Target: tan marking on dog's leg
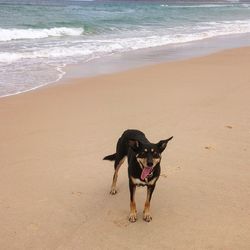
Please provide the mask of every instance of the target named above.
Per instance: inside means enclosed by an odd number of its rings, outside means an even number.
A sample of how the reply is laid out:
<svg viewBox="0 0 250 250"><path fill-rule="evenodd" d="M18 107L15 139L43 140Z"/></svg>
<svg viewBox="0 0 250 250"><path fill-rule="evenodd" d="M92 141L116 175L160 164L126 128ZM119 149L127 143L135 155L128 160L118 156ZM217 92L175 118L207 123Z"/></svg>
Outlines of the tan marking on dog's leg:
<svg viewBox="0 0 250 250"><path fill-rule="evenodd" d="M134 201L130 203L130 208L129 221L133 223L134 221L135 223L137 219L136 212L137 212L136 209L136 205Z"/></svg>
<svg viewBox="0 0 250 250"><path fill-rule="evenodd" d="M150 202L152 193L152 189L149 187L147 189L147 196L144 208L143 214L143 218L146 222L150 222L152 219L152 218L150 214Z"/></svg>
<svg viewBox="0 0 250 250"><path fill-rule="evenodd" d="M135 185L131 188L133 188L132 192L132 196L131 199L132 197L130 204L130 208L129 221L133 223L136 222L137 218L136 212L137 214L136 207L135 198L135 194L136 186Z"/></svg>
<svg viewBox="0 0 250 250"><path fill-rule="evenodd" d="M121 166L125 160L125 156L119 163L115 170L113 177L113 181L112 182L110 194L115 195L117 192L116 185L118 176L118 172Z"/></svg>

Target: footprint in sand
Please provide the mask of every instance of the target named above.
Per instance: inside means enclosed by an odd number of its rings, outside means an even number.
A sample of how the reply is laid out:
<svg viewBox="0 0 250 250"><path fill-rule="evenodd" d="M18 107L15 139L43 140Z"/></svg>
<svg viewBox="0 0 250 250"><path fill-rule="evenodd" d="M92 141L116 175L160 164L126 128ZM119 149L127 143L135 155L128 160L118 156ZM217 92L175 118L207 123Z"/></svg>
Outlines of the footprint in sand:
<svg viewBox="0 0 250 250"><path fill-rule="evenodd" d="M82 192L71 192L72 195L77 195L78 196L82 195Z"/></svg>
<svg viewBox="0 0 250 250"><path fill-rule="evenodd" d="M117 227L122 228L126 227L131 223L129 221L122 219L116 219L118 220L114 220L113 222Z"/></svg>
<svg viewBox="0 0 250 250"><path fill-rule="evenodd" d="M28 230L32 231L36 231L40 228L39 227L37 224L33 223L32 223L28 225Z"/></svg>
<svg viewBox="0 0 250 250"><path fill-rule="evenodd" d="M164 173L160 175L161 177L166 178L167 178L167 174L164 174Z"/></svg>

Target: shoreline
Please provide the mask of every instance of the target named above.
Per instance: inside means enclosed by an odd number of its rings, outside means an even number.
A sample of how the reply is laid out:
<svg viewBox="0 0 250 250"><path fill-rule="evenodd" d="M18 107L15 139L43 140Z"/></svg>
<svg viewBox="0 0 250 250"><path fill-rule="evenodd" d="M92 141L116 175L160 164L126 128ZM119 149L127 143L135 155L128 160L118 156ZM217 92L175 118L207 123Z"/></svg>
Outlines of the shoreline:
<svg viewBox="0 0 250 250"><path fill-rule="evenodd" d="M241 48L250 46L250 32L245 34L241 34L223 35L215 37L184 43L159 46L149 48L139 49L133 51L129 51L103 57L89 62L71 65L66 65L66 75L63 81L89 77L95 77L101 75L106 75L143 67L153 65L171 62L187 60L206 56L227 50Z"/></svg>
<svg viewBox="0 0 250 250"><path fill-rule="evenodd" d="M56 249L61 250L76 249L132 249L140 243L141 249L191 249L236 249L247 250L250 246L250 216L249 212L250 202L250 147L250 102L249 98L250 60L250 47L233 49L202 57L147 66L117 73L89 78L74 79L65 84L56 84L35 91L0 99L0 191L0 244L2 249ZM147 223L142 220L142 212L147 190L138 187L136 199L139 220L135 223L128 222L129 204L129 194L126 164L120 170L118 180L118 194L111 197L109 193L113 172L113 163L101 161L105 155L114 153L116 141L124 130L129 128L136 128L143 131L149 140L154 142L174 136L162 158L161 166L162 170L151 204L153 222Z"/></svg>
<svg viewBox="0 0 250 250"><path fill-rule="evenodd" d="M88 61L80 63L66 65L62 67L58 67L57 71L60 73L57 80L39 85L33 88L16 93L0 96L0 99L25 93L32 91L36 91L40 89L49 87L55 84L64 84L71 80L82 78L97 77L99 76L112 74L152 65L177 61L188 60L193 58L197 58L224 51L230 49L246 47L250 46L250 33L245 34L241 34L225 35L181 44L174 44L136 50L117 53Z"/></svg>

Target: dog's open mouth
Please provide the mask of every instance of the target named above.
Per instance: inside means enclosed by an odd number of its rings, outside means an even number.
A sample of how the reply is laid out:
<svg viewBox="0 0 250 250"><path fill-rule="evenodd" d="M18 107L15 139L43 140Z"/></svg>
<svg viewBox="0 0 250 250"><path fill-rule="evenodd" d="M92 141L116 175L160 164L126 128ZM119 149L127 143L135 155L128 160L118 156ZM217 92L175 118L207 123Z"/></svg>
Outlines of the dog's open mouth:
<svg viewBox="0 0 250 250"><path fill-rule="evenodd" d="M151 173L153 169L153 167L144 167L141 174L141 179L143 180L148 177Z"/></svg>

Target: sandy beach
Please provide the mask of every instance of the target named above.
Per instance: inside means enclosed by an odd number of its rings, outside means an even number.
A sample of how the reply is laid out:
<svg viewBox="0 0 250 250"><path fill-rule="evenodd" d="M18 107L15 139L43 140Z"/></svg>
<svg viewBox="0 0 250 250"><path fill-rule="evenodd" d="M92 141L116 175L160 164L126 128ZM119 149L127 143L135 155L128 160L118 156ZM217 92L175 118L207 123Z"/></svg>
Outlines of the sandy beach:
<svg viewBox="0 0 250 250"><path fill-rule="evenodd" d="M250 48L240 48L221 52L204 57L144 67L110 75L74 80L66 84L55 84L35 91L0 99L0 222L0 249L8 250L23 249L56 249L60 250L107 249L219 249L227 250L250 249L250 97ZM129 195L126 163L121 169L118 180L118 194L112 197L109 193L113 171L113 166L111 162L102 161L103 156L114 153L116 141L123 131L129 128L141 129L153 143L174 136L162 158L162 173L152 199L152 222L147 223L142 220L142 212L146 194L145 188L138 189L136 196L138 211L138 220L135 224L128 221L129 205Z"/></svg>

